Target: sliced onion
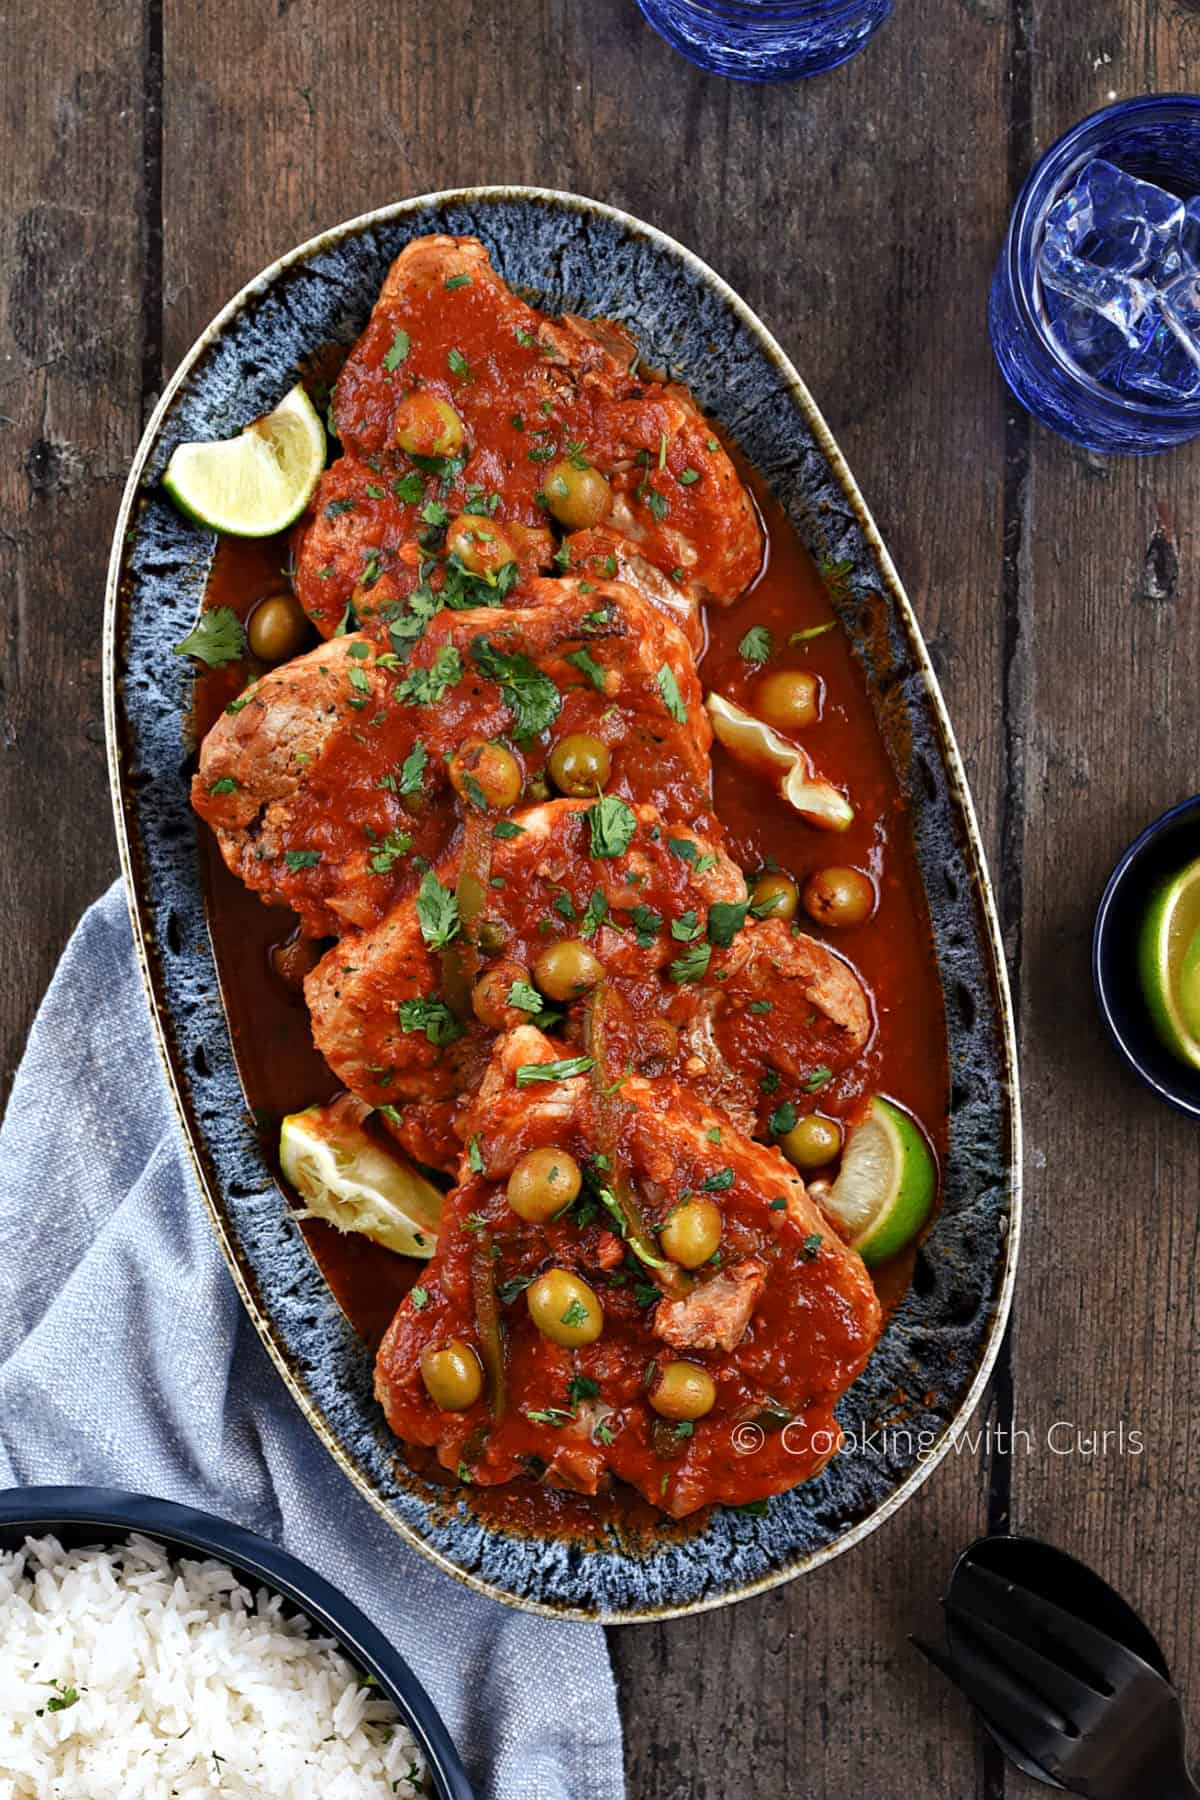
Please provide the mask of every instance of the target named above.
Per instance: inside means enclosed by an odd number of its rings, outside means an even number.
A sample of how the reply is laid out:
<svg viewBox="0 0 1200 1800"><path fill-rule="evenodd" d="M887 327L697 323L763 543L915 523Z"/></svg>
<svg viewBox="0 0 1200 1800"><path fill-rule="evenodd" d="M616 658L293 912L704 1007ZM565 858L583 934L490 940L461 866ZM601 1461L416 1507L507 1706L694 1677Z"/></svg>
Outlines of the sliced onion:
<svg viewBox="0 0 1200 1800"><path fill-rule="evenodd" d="M807 752L737 705L718 694L710 693L705 700L716 738L737 758L778 773L778 791L815 828L836 831L845 830L854 820L854 810L846 796L831 783L821 778Z"/></svg>

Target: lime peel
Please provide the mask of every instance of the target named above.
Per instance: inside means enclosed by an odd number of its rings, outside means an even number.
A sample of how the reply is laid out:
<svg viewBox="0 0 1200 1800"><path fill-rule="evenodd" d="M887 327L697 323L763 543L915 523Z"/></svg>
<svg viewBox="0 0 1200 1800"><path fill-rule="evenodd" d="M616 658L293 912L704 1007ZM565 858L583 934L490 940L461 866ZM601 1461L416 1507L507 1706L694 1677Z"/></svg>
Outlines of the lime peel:
<svg viewBox="0 0 1200 1800"><path fill-rule="evenodd" d="M871 1100L867 1116L850 1131L837 1177L821 1204L848 1235L850 1244L870 1267L883 1263L903 1249L923 1228L933 1208L937 1183L936 1165L931 1151L916 1123L898 1107L877 1096Z"/></svg>
<svg viewBox="0 0 1200 1800"><path fill-rule="evenodd" d="M326 463L326 430L301 384L296 384L272 412L254 421L232 440L183 443L173 453L163 478L164 488L182 514L205 527L231 535L253 538L272 536L292 524L306 508Z"/></svg>
<svg viewBox="0 0 1200 1800"><path fill-rule="evenodd" d="M299 1217L320 1219L342 1232L360 1233L400 1254L427 1260L434 1252L441 1219L443 1195L398 1152L383 1148L363 1127L358 1103L342 1101L326 1106L315 1106L282 1119L279 1159L284 1176L306 1204Z"/></svg>
<svg viewBox="0 0 1200 1800"><path fill-rule="evenodd" d="M1152 890L1142 921L1137 948L1138 976L1142 994L1160 1039L1181 1061L1200 1068L1200 857L1175 874L1161 879Z"/></svg>

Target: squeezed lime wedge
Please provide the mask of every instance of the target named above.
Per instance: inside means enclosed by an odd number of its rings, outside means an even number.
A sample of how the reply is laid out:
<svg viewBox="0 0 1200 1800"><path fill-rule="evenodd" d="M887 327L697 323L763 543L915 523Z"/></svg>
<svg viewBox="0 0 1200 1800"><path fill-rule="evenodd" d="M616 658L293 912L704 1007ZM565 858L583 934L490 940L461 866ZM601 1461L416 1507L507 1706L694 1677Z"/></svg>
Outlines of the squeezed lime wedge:
<svg viewBox="0 0 1200 1800"><path fill-rule="evenodd" d="M231 535L254 538L270 536L292 524L305 509L324 468L326 453L325 429L302 385L297 384L271 413L249 424L238 437L225 441L184 443L175 449L163 479L167 493L186 516L211 529Z"/></svg>
<svg viewBox="0 0 1200 1800"><path fill-rule="evenodd" d="M904 1248L924 1226L932 1209L936 1191L936 1168L933 1156L920 1129L908 1115L884 1099L875 1096L865 1119L849 1132L838 1175L821 1205L848 1232L850 1244L870 1267L884 1262Z"/></svg>
<svg viewBox="0 0 1200 1800"><path fill-rule="evenodd" d="M401 1254L422 1259L431 1257L436 1246L442 1207L442 1194L397 1151L385 1150L343 1106L336 1102L284 1117L281 1128L280 1161L284 1175L306 1204L306 1216L316 1217L342 1231L362 1234Z"/></svg>
<svg viewBox="0 0 1200 1800"><path fill-rule="evenodd" d="M1142 992L1161 1040L1181 1060L1200 1068L1200 857L1175 875L1164 878L1153 888L1143 919L1137 949L1139 979Z"/></svg>

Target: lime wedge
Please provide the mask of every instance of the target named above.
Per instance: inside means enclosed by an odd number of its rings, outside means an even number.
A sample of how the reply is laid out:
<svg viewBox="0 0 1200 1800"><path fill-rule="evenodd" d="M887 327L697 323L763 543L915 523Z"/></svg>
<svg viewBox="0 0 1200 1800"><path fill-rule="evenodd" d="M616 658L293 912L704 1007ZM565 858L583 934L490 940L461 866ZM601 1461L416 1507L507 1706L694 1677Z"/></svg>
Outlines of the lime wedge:
<svg viewBox="0 0 1200 1800"><path fill-rule="evenodd" d="M1140 986L1158 1033L1169 1049L1182 1060L1200 1068L1200 857L1177 874L1161 881L1152 891L1142 925L1137 949Z"/></svg>
<svg viewBox="0 0 1200 1800"><path fill-rule="evenodd" d="M296 385L274 411L248 425L238 437L227 441L186 443L175 449L164 476L164 487L184 515L213 530L237 536L258 538L275 534L291 524L306 507L324 467L326 454L325 429L302 385Z"/></svg>
<svg viewBox="0 0 1200 1800"><path fill-rule="evenodd" d="M383 1148L337 1101L328 1107L316 1106L284 1118L281 1129L280 1160L284 1175L307 1205L301 1216L318 1218L344 1232L358 1232L403 1255L425 1259L433 1255L441 1218L442 1194L398 1153Z"/></svg>
<svg viewBox="0 0 1200 1800"><path fill-rule="evenodd" d="M925 1224L933 1205L936 1189L936 1170L933 1156L920 1129L907 1114L878 1096L871 1101L867 1116L849 1135L835 1182L821 1205L848 1232L851 1245L869 1266L883 1263L906 1246Z"/></svg>

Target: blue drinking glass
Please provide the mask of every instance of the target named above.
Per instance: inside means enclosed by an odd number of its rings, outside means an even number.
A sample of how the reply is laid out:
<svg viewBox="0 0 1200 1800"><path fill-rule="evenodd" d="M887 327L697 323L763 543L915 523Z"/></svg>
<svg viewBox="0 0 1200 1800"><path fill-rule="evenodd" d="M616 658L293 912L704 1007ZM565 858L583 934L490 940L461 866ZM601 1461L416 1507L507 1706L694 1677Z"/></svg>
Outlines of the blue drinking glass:
<svg viewBox="0 0 1200 1800"><path fill-rule="evenodd" d="M1037 264L1049 212L1093 159L1101 159L1186 201L1200 194L1200 96L1178 94L1142 97L1118 103L1088 117L1053 144L1029 174L1018 196L991 290L989 312L991 339L1002 373L1019 402L1040 421L1083 447L1103 453L1148 454L1173 447L1200 436L1200 399L1136 397L1101 383L1077 364L1054 335Z"/></svg>
<svg viewBox="0 0 1200 1800"><path fill-rule="evenodd" d="M637 0L641 10L652 26L690 61L711 72L745 81L764 82L792 80L830 70L859 52L892 14L895 0Z"/></svg>

